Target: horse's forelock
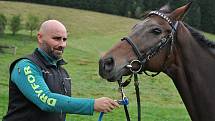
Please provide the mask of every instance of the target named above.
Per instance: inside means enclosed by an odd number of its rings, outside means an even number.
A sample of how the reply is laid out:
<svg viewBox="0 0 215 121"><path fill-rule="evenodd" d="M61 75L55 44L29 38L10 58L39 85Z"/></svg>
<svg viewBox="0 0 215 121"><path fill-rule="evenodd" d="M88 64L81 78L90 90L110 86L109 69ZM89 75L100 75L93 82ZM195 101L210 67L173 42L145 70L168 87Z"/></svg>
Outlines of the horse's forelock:
<svg viewBox="0 0 215 121"><path fill-rule="evenodd" d="M166 13L167 14L171 12L170 4L168 2L166 5L162 6L159 10L159 12Z"/></svg>

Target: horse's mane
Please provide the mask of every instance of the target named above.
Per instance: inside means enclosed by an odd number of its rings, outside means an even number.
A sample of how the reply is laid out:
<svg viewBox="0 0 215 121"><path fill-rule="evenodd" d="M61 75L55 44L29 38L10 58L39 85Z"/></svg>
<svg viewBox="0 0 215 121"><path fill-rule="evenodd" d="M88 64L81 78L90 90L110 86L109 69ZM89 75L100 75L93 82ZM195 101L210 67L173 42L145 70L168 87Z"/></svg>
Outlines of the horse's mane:
<svg viewBox="0 0 215 121"><path fill-rule="evenodd" d="M207 39L202 33L188 25L189 24L184 24L186 28L190 31L191 35L193 36L195 40L197 40L200 44L205 45L208 47L213 48L215 48L215 42L212 41Z"/></svg>

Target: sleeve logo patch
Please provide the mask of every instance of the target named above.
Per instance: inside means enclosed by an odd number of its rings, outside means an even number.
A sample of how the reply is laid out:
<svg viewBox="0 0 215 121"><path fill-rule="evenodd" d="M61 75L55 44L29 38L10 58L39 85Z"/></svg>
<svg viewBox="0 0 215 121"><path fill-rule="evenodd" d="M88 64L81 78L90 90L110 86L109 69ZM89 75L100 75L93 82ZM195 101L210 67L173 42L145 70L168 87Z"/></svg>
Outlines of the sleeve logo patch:
<svg viewBox="0 0 215 121"><path fill-rule="evenodd" d="M26 66L25 68L24 66L24 73L27 77L28 82L30 83L32 88L37 95L40 100L44 103L48 104L50 106L55 106L55 105L57 101L56 99L48 97L44 92L44 91L38 88L41 86L35 83L36 81L35 77L32 73L30 66Z"/></svg>

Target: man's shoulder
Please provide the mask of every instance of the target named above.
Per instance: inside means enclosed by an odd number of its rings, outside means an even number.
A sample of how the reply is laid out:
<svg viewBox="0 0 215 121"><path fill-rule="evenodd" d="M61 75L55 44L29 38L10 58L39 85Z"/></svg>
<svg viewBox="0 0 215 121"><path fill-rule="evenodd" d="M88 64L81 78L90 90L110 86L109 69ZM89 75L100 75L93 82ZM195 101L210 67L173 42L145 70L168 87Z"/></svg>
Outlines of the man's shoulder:
<svg viewBox="0 0 215 121"><path fill-rule="evenodd" d="M13 62L15 66L22 66L31 65L35 65L32 61L26 58L21 58L19 59L18 59Z"/></svg>
<svg viewBox="0 0 215 121"><path fill-rule="evenodd" d="M22 59L18 59L17 62L15 62L13 67L11 68L14 69L14 67L17 67L21 69L27 67L28 66L32 68L33 69L38 69L36 70L40 69L35 63L30 60L26 58L20 58Z"/></svg>
<svg viewBox="0 0 215 121"><path fill-rule="evenodd" d="M15 64L20 65L32 64L34 63L30 60L26 58L23 58L21 59Z"/></svg>

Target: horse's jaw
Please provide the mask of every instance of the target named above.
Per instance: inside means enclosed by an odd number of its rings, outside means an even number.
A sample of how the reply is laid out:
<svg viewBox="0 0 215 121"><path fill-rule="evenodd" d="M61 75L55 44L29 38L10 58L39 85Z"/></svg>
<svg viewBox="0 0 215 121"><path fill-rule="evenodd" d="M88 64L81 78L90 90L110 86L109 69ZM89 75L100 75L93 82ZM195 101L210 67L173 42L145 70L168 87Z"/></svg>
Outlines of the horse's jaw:
<svg viewBox="0 0 215 121"><path fill-rule="evenodd" d="M130 75L130 71L128 70L129 69L123 68L119 70L114 70L108 73L107 72L99 71L99 75L104 79L105 79L110 82L114 82L119 80L123 77L121 76L126 76Z"/></svg>

